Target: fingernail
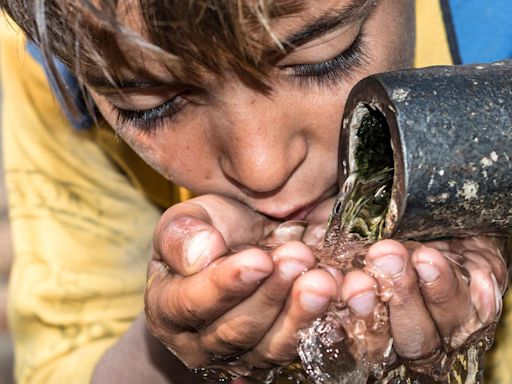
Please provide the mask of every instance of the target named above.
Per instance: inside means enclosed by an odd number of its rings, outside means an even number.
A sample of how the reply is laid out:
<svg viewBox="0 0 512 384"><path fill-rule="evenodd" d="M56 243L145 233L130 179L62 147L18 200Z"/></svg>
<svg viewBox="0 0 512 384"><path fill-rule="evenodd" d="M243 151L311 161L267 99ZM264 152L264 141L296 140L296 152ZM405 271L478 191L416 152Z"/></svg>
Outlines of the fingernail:
<svg viewBox="0 0 512 384"><path fill-rule="evenodd" d="M366 316L373 312L375 305L375 301L376 297L374 292L370 291L355 296L348 300L348 304L354 312L358 315L362 316Z"/></svg>
<svg viewBox="0 0 512 384"><path fill-rule="evenodd" d="M186 256L187 262L191 267L198 261L208 248L209 244L210 232L206 231L201 231L194 235L188 242L186 252Z"/></svg>
<svg viewBox="0 0 512 384"><path fill-rule="evenodd" d="M319 312L326 307L330 299L325 297L309 293L304 293L300 295L300 300L303 307L310 312L314 313Z"/></svg>
<svg viewBox="0 0 512 384"><path fill-rule="evenodd" d="M269 276L270 272L263 271L259 270L255 270L249 269L251 270L242 270L240 273L240 278L244 283L249 284L259 283L260 282L264 279Z"/></svg>
<svg viewBox="0 0 512 384"><path fill-rule="evenodd" d="M439 270L431 264L427 263L420 263L415 266L417 273L422 281L429 283L433 282L438 279L438 278L440 274Z"/></svg>
<svg viewBox="0 0 512 384"><path fill-rule="evenodd" d="M290 280L294 279L304 272L308 269L302 264L298 262L290 261L288 261L281 264L280 265L280 271L284 278L288 280Z"/></svg>
<svg viewBox="0 0 512 384"><path fill-rule="evenodd" d="M379 272L388 277L394 277L402 272L404 267L404 263L402 257L392 255L376 258L373 262L374 268Z"/></svg>

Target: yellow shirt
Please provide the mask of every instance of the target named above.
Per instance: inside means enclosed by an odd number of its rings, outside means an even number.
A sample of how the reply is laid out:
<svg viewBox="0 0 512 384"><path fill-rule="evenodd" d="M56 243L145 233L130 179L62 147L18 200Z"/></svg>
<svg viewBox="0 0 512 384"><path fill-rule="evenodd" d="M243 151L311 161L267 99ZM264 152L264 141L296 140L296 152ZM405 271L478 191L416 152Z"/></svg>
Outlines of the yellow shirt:
<svg viewBox="0 0 512 384"><path fill-rule="evenodd" d="M18 383L88 383L97 362L105 351L126 331L143 306L142 296L153 228L162 211L152 201L165 206L187 197L187 193L164 180L148 167L108 130L97 128L83 132L71 128L52 95L41 67L25 51L21 34L2 21L0 27L1 80L3 88L3 103L2 116L4 160L15 254L9 289L9 320L15 343L15 375ZM416 65L452 64L438 2L433 0L417 0L417 46ZM499 337L501 351L491 360L496 366L493 372L504 383L512 383L512 376L506 357L512 357L512 335L502 332ZM503 318L506 329L511 329L511 312L507 311Z"/></svg>

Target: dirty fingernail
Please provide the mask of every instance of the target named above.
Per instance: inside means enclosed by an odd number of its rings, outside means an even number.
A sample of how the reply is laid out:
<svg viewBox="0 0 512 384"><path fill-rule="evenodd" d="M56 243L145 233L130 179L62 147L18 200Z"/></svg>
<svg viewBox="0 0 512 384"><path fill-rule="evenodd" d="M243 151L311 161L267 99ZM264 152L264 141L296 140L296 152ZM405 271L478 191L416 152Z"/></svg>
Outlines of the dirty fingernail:
<svg viewBox="0 0 512 384"><path fill-rule="evenodd" d="M280 271L284 278L288 280L290 280L294 279L304 272L307 271L307 267L302 264L298 262L292 261L288 261L283 263L280 265Z"/></svg>
<svg viewBox="0 0 512 384"><path fill-rule="evenodd" d="M366 316L373 312L375 305L375 301L376 297L374 292L370 291L355 296L348 300L348 304L353 311L358 315L362 316Z"/></svg>
<svg viewBox="0 0 512 384"><path fill-rule="evenodd" d="M319 312L326 307L329 301L329 298L309 293L303 293L300 297L301 305L307 310L312 313Z"/></svg>
<svg viewBox="0 0 512 384"><path fill-rule="evenodd" d="M433 282L438 279L438 278L440 274L439 270L431 264L425 263L420 263L415 266L415 268L421 280L427 283Z"/></svg>
<svg viewBox="0 0 512 384"><path fill-rule="evenodd" d="M393 277L401 273L404 267L404 263L402 257L393 255L389 255L375 259L373 263L374 268L379 272L388 277Z"/></svg>
<svg viewBox="0 0 512 384"><path fill-rule="evenodd" d="M209 244L210 233L207 231L203 231L194 235L188 242L186 250L186 255L187 263L192 266L201 258L208 248Z"/></svg>

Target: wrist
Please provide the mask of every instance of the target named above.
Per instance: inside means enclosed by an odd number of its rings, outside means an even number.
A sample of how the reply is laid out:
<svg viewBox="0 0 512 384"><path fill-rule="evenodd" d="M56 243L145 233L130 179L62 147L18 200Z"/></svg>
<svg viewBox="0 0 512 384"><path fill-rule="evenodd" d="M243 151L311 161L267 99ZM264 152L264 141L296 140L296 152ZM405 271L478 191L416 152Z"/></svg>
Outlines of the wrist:
<svg viewBox="0 0 512 384"><path fill-rule="evenodd" d="M146 382L157 383L203 383L201 379L189 371L176 356L171 353L160 341L150 334L147 328L143 312L135 320L124 336L105 353L96 366L92 381L93 383L122 382L126 384Z"/></svg>

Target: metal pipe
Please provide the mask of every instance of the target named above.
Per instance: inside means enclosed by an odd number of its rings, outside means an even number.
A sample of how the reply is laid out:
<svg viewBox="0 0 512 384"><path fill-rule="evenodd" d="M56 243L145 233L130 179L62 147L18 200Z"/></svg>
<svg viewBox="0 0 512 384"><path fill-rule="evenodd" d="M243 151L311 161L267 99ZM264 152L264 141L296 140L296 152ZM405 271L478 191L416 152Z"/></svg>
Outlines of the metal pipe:
<svg viewBox="0 0 512 384"><path fill-rule="evenodd" d="M392 160L376 156L368 161L389 161L394 170L390 201L382 236L420 240L452 236L489 235L510 235L512 231L512 60L488 64L432 67L373 75L359 82L350 93L346 104L340 141L339 172L340 185L361 166L357 154L374 152L371 140L362 141L360 135L364 119L372 119L370 137L383 137Z"/></svg>

